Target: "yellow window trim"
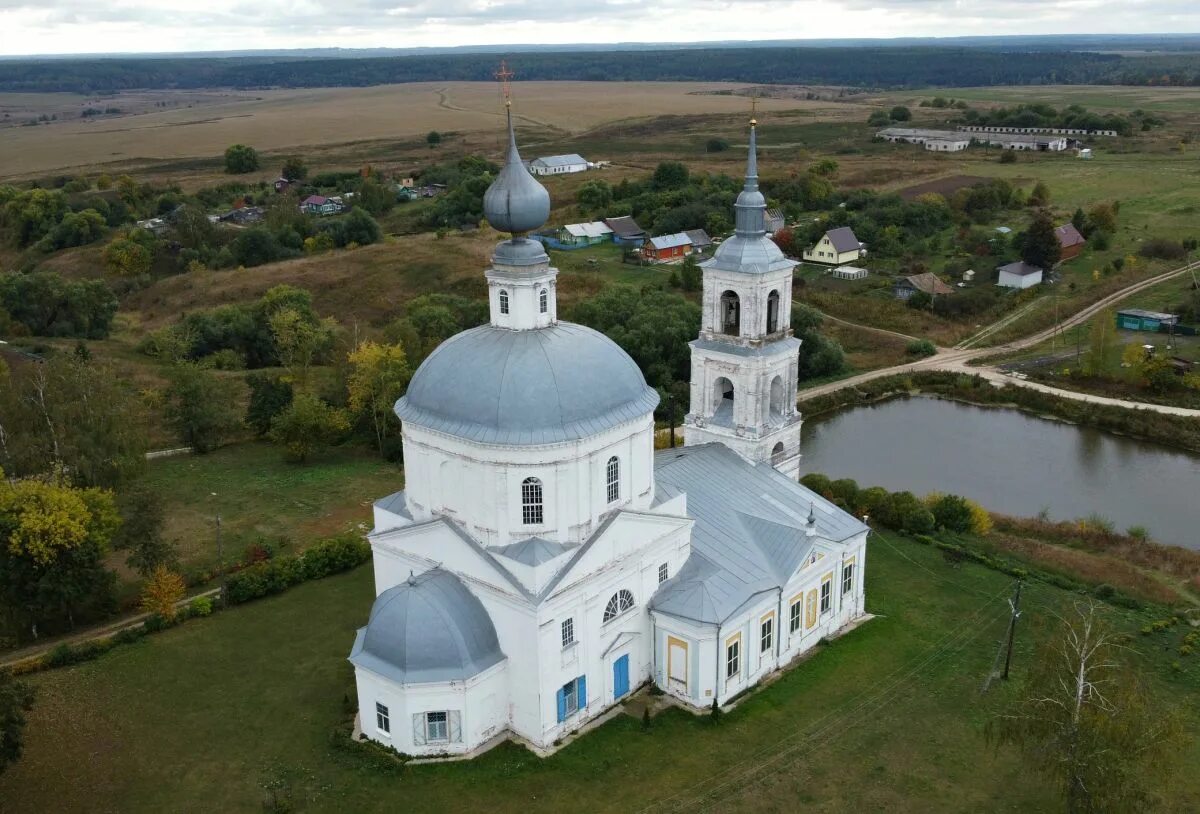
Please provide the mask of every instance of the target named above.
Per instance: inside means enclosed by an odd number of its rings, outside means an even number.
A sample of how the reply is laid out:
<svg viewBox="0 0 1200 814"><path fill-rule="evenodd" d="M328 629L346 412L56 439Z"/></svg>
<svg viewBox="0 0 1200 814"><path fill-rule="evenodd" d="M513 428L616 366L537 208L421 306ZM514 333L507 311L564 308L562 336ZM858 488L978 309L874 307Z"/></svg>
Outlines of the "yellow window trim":
<svg viewBox="0 0 1200 814"><path fill-rule="evenodd" d="M740 644L742 636L741 632L739 632L727 638L725 644L726 644L726 648L728 651L729 646L736 641Z"/></svg>
<svg viewBox="0 0 1200 814"><path fill-rule="evenodd" d="M775 615L775 611L772 610L760 617L760 625L768 619L774 619Z"/></svg>
<svg viewBox="0 0 1200 814"><path fill-rule="evenodd" d="M688 662L689 646L688 641L669 635L667 637L667 650L668 662L667 679L668 685L671 680L672 672L672 646L677 645L681 646L684 652L684 681L687 685L688 677Z"/></svg>
<svg viewBox="0 0 1200 814"><path fill-rule="evenodd" d="M822 583L827 582L832 582L834 575L832 571L822 577L821 580Z"/></svg>

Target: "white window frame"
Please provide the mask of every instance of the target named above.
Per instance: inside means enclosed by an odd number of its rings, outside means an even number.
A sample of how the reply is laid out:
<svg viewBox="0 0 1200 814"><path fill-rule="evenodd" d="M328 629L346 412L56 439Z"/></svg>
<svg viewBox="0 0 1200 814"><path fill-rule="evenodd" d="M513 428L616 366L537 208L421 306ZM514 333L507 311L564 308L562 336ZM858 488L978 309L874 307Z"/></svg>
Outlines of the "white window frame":
<svg viewBox="0 0 1200 814"><path fill-rule="evenodd" d="M429 711L425 713L425 731L427 743L441 743L450 741L450 715L448 711ZM442 733L442 736L435 736L436 727L440 725ZM441 716L440 722L434 720L434 716Z"/></svg>
<svg viewBox="0 0 1200 814"><path fill-rule="evenodd" d="M573 646L576 642L573 621L573 617L568 617L562 621L560 628L562 645L563 649Z"/></svg>
<svg viewBox="0 0 1200 814"><path fill-rule="evenodd" d="M579 712L578 676L565 683L562 688L564 696L564 719L573 716Z"/></svg>
<svg viewBox="0 0 1200 814"><path fill-rule="evenodd" d="M542 288L539 293L539 312L543 314L548 313L548 288Z"/></svg>
<svg viewBox="0 0 1200 814"><path fill-rule="evenodd" d="M390 715L389 708L380 702L376 702L376 727L378 732L390 737Z"/></svg>
<svg viewBox="0 0 1200 814"><path fill-rule="evenodd" d="M819 596L819 614L823 616L832 610L832 579L821 581Z"/></svg>
<svg viewBox="0 0 1200 814"><path fill-rule="evenodd" d="M802 630L803 626L803 608L804 602L802 596L790 604L789 609L789 633L796 633Z"/></svg>
<svg viewBox="0 0 1200 814"><path fill-rule="evenodd" d="M620 499L620 461L617 456L613 456L608 459L606 466L606 491L607 501L610 505Z"/></svg>
<svg viewBox="0 0 1200 814"><path fill-rule="evenodd" d="M612 596L606 605L601 623L606 624L621 616L632 609L636 606L636 602L631 591L627 589L621 589Z"/></svg>
<svg viewBox="0 0 1200 814"><path fill-rule="evenodd" d="M522 520L523 525L542 525L544 521L544 490L541 479L531 476L524 479L521 484L521 498Z"/></svg>
<svg viewBox="0 0 1200 814"><path fill-rule="evenodd" d="M774 641L774 615L769 615L760 620L760 654L765 653L773 649Z"/></svg>
<svg viewBox="0 0 1200 814"><path fill-rule="evenodd" d="M852 593L854 586L854 563L848 563L843 566L842 573L842 591L843 595Z"/></svg>
<svg viewBox="0 0 1200 814"><path fill-rule="evenodd" d="M661 563L658 568L658 583L661 584L665 582L669 577L669 568L668 563Z"/></svg>
<svg viewBox="0 0 1200 814"><path fill-rule="evenodd" d="M726 680L729 681L738 678L740 674L740 647L741 641L740 636L726 641Z"/></svg>
<svg viewBox="0 0 1200 814"><path fill-rule="evenodd" d="M499 304L499 314L506 315L510 313L509 295L506 289L501 289L498 296Z"/></svg>

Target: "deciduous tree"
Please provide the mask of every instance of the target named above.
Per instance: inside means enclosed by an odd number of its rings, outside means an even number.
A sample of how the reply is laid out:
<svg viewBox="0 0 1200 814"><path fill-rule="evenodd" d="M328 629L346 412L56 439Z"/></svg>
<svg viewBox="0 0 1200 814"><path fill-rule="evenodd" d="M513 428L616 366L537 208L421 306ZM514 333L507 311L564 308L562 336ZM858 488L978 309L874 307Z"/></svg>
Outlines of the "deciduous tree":
<svg viewBox="0 0 1200 814"><path fill-rule="evenodd" d="M403 393L412 375L404 349L399 345L384 345L366 341L350 353L348 359L352 369L347 383L350 409L369 420L374 431L377 447L382 455L385 451L385 440L398 429L398 422L393 411L394 404Z"/></svg>
<svg viewBox="0 0 1200 814"><path fill-rule="evenodd" d="M270 435L273 440L285 447L291 460L301 463L305 463L313 452L339 441L349 429L349 423L344 413L308 393L298 393L289 407L273 419Z"/></svg>
<svg viewBox="0 0 1200 814"><path fill-rule="evenodd" d="M14 679L9 671L0 668L0 775L9 766L19 759L23 751L26 721L25 713L32 709L35 696L33 688L27 683Z"/></svg>
<svg viewBox="0 0 1200 814"><path fill-rule="evenodd" d="M151 573L141 592L141 607L144 612L157 615L165 620L173 620L176 613L176 604L185 596L185 585L181 576L171 571L164 565L158 565Z"/></svg>
<svg viewBox="0 0 1200 814"><path fill-rule="evenodd" d="M234 174L243 174L253 172L259 168L259 157L257 152L254 148L240 144L234 144L227 148L224 154L225 168L227 173Z"/></svg>
<svg viewBox="0 0 1200 814"><path fill-rule="evenodd" d="M1048 775L1060 786L1068 812L1140 811L1153 807L1157 780L1183 745L1180 718L1171 703L1160 701L1124 658L1117 637L1093 604L1076 606L1057 622L1055 633L1038 650L1016 704L989 724L989 734L1000 743L1016 745L1034 769Z"/></svg>
<svg viewBox="0 0 1200 814"><path fill-rule="evenodd" d="M210 452L240 428L241 422L237 410L237 401L233 382L189 362L179 362L168 373L170 384L166 392L167 402L167 417L178 433L181 441L200 453Z"/></svg>

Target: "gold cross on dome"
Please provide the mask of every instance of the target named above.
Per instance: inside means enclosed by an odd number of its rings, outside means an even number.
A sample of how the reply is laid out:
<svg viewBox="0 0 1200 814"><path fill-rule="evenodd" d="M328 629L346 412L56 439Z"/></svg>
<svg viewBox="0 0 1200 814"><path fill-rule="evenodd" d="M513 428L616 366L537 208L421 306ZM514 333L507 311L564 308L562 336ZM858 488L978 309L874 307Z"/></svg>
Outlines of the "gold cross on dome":
<svg viewBox="0 0 1200 814"><path fill-rule="evenodd" d="M507 68L506 62L502 59L499 69L495 72L494 76L501 84L502 95L506 106L511 106L511 93L510 80L515 76L514 72Z"/></svg>

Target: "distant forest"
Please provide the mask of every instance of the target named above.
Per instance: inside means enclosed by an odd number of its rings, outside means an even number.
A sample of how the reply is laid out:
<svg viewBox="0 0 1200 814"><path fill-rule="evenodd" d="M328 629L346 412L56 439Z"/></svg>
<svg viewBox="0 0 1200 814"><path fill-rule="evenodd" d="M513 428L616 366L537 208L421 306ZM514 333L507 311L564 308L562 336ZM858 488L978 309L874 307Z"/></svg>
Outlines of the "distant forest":
<svg viewBox="0 0 1200 814"><path fill-rule="evenodd" d="M1071 51L997 51L983 48L911 47L764 48L759 47L647 51L537 52L510 55L510 63L522 80L665 81L730 81L766 84L818 84L879 89L1054 84L1200 85L1200 53L1180 53L1137 56ZM354 87L406 82L492 80L499 54L464 53L373 58L121 58L0 61L0 91L101 93L137 89Z"/></svg>

